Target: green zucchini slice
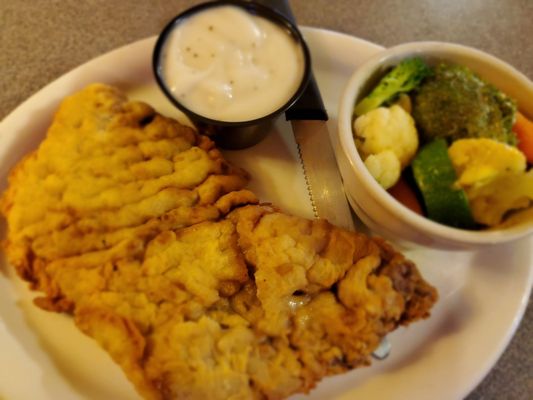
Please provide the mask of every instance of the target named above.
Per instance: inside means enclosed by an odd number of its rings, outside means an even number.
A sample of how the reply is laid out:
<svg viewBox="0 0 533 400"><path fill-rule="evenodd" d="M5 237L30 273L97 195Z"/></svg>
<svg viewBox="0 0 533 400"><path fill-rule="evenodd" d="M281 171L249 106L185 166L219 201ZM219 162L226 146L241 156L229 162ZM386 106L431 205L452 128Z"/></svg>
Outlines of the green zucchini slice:
<svg viewBox="0 0 533 400"><path fill-rule="evenodd" d="M448 154L448 147L445 139L437 139L421 148L412 163L412 168L415 181L421 193L428 218L435 221L449 226L468 229L475 228L475 223L469 205L468 199L464 190L453 186L457 178L456 174Z"/></svg>

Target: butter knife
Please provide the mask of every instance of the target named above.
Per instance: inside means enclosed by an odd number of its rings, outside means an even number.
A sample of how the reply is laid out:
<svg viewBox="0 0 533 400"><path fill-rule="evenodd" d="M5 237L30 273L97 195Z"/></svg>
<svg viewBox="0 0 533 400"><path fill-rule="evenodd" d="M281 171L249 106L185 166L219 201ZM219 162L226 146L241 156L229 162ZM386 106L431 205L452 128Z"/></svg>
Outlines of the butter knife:
<svg viewBox="0 0 533 400"><path fill-rule="evenodd" d="M291 122L292 128L304 171L305 178L315 217L327 219L331 224L350 230L355 230L351 212L345 195L341 178L331 143L327 125L328 115L326 111L316 82L311 71L309 83L302 95L285 113L286 119ZM260 2L274 9L295 24L295 20L287 0L270 0Z"/></svg>
<svg viewBox="0 0 533 400"><path fill-rule="evenodd" d="M353 231L355 230L354 222L348 202L344 192L342 181L333 150L326 122L328 118L317 84L311 71L309 83L301 97L285 113L286 119L291 122L293 132L304 170L304 174L315 217L326 219L334 225ZM273 8L292 22L296 22L287 0L255 0ZM374 358L381 360L387 358L391 350L391 344L385 336L372 354Z"/></svg>

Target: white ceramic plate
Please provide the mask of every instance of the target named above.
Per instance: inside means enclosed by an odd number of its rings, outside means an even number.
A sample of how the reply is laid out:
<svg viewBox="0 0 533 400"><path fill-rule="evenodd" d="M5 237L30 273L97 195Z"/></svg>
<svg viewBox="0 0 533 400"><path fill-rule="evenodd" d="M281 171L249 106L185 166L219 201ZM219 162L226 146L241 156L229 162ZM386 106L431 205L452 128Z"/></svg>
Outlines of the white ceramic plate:
<svg viewBox="0 0 533 400"><path fill-rule="evenodd" d="M529 295L532 279L531 238L478 253L452 253L425 249L407 250L408 255L417 262L424 276L438 288L441 297L430 319L389 335L393 349L390 357L367 368L326 379L308 396L294 396L299 399L349 398L374 399L459 399L465 396L485 375L507 345L523 314ZM3 261L0 270L0 327L0 398L13 400L26 399L138 399L137 395L120 370L93 341L79 332L68 316L45 312L32 305L32 295ZM1 189L5 188L7 172L21 156L38 145L57 105L64 96L96 81L113 84L129 91L132 96L149 102L163 113L182 118L155 88L150 69L150 57L155 38L150 38L119 49L93 60L58 79L30 98L0 123L0 165ZM253 177L252 187L265 201L272 201L288 212L305 217L312 215L291 133L286 122L279 120L275 130L265 141L251 149L226 153L227 157L250 171ZM336 129L336 111L338 99L349 76L363 60L380 50L379 46L348 36L326 30L304 29L313 56L315 73L331 118L329 122L330 131Z"/></svg>

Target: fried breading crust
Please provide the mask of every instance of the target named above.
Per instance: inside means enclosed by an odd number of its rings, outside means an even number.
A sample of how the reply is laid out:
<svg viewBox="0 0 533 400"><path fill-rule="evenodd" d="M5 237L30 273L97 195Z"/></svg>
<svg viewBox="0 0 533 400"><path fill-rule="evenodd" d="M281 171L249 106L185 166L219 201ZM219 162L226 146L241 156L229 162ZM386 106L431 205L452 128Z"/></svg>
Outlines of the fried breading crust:
<svg viewBox="0 0 533 400"><path fill-rule="evenodd" d="M370 364L370 355L384 336L398 326L426 317L436 298L436 291L421 279L414 265L382 241L339 229L322 220L311 221L282 214L267 206L245 206L234 211L218 222L208 221L175 231L164 231L147 244L143 260L123 260L114 267L65 271L53 276L64 294L76 305L75 314L77 325L101 344L123 368L145 398L162 399L202 398L219 399L281 399L297 392L308 392L321 378ZM88 290L80 276L96 274L102 283Z"/></svg>
<svg viewBox="0 0 533 400"><path fill-rule="evenodd" d="M128 100L118 89L99 84L95 84L63 100L45 139L38 149L26 157L14 168L9 177L9 186L1 201L1 211L7 217L9 229L5 246L9 260L16 268L20 276L32 283L32 288L46 292L49 300L47 308L68 308L46 271L51 263L56 268L67 268L71 265L100 265L120 259L130 252L142 252L144 243L164 230L184 227L206 220L217 220L235 204L256 202L255 196L247 191L241 191L249 181L246 172L227 163L211 140L174 120L158 115L149 105Z"/></svg>
<svg viewBox="0 0 533 400"><path fill-rule="evenodd" d="M280 399L299 392L309 392L321 378L370 363L370 355L386 334L400 326L428 316L438 293L422 279L414 264L382 240L337 228L322 219L312 221L283 214L270 205L257 205L254 194L244 189L248 175L227 163L209 140L172 120L160 116L143 103L129 102L117 89L95 84L67 99L61 106L42 146L14 169L0 208L10 223L5 251L21 276L44 294L36 303L46 309L72 313L77 327L102 345L145 399Z"/></svg>

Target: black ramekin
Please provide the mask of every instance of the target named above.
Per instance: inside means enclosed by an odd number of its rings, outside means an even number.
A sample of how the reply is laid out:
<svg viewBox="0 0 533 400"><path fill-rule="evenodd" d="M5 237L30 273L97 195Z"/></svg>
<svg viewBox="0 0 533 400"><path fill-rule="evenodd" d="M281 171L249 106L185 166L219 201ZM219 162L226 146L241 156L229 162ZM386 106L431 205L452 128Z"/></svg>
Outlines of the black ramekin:
<svg viewBox="0 0 533 400"><path fill-rule="evenodd" d="M262 140L268 133L275 119L297 101L302 94L308 84L311 70L311 62L309 50L297 26L273 9L253 1L239 0L221 0L206 2L185 10L170 21L159 35L153 52L152 63L153 71L158 85L169 100L198 126L210 135L220 147L228 149L240 149L252 146ZM161 63L164 49L167 39L174 28L187 18L198 12L208 9L229 5L239 7L250 13L267 19L279 25L291 35L302 48L304 59L304 71L300 85L294 94L283 106L272 112L259 118L244 121L232 122L211 119L193 112L182 104L173 95L167 86L165 81Z"/></svg>

